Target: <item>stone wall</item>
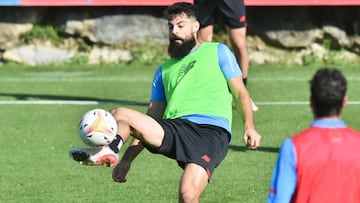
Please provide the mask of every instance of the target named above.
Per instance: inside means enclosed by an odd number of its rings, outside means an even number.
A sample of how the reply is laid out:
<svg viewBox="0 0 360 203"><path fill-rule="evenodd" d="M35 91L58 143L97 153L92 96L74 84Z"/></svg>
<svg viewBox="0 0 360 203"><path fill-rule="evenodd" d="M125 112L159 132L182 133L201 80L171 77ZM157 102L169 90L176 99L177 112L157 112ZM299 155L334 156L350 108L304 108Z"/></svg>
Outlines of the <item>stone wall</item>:
<svg viewBox="0 0 360 203"><path fill-rule="evenodd" d="M0 52L2 62L13 61L33 65L69 60L80 52L88 57L90 63L113 62L132 60L131 50L115 48L124 44L135 43L152 43L167 44L167 23L164 17L165 7L34 7L0 7ZM283 62L283 53L294 52L291 62L302 63L303 56L310 55L321 59L327 56L326 51L342 51L346 60L358 62L360 56L360 7L247 7L248 31L248 46L251 63L258 64L271 62L276 63ZM54 44L47 40L26 42L21 38L22 34L32 29L35 25L52 25L63 39L61 44ZM82 42L91 48L84 53L80 47ZM218 20L218 29L223 29L221 20Z"/></svg>

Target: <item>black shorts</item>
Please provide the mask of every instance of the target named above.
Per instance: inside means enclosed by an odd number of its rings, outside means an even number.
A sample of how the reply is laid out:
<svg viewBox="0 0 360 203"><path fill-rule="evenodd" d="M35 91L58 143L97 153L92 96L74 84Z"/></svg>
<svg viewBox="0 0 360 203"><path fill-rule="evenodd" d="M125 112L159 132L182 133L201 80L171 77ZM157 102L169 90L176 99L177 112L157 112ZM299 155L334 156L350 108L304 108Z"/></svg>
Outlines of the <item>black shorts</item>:
<svg viewBox="0 0 360 203"><path fill-rule="evenodd" d="M154 149L148 146L145 146L150 152L164 155L170 158L177 160L179 166L183 168L189 163L194 163L203 167L207 172L209 179L213 171L221 162L225 157L227 153L229 143L228 132L223 128L211 125L199 124L183 119L172 119L168 120L164 119L156 119L163 128L165 133L162 143L159 149Z"/></svg>
<svg viewBox="0 0 360 203"><path fill-rule="evenodd" d="M230 28L241 28L247 26L246 19L246 9L244 4L244 0L194 0L194 5L196 6L198 13L198 19L200 23L201 28L209 25L213 25L216 17L220 15L225 24Z"/></svg>

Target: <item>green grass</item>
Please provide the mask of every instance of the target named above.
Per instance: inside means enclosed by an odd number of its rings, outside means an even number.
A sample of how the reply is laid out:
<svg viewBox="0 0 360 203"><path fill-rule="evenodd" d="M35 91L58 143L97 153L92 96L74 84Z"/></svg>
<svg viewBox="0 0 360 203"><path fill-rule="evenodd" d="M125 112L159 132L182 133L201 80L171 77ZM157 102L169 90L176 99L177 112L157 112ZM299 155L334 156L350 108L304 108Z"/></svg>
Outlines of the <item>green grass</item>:
<svg viewBox="0 0 360 203"><path fill-rule="evenodd" d="M126 184L114 183L111 178L112 168L80 166L69 158L68 151L71 147L85 147L77 133L77 123L85 111L95 108L111 109L119 105L110 102L96 105L74 105L4 104L0 105L0 125L2 130L0 134L0 164L1 168L0 183L0 202L165 202L177 202L178 183L182 172L175 162L160 155L153 155L145 150L134 162ZM287 137L309 126L312 118L308 105L268 105L263 102L300 101L306 102L309 98L308 81L317 67L291 67L259 66L251 68L248 87L253 99L259 104L260 110L255 113L257 129L263 135L261 146L257 151L247 151L242 144L242 121L238 113L234 115L234 135L227 157L215 171L209 185L201 198L201 202L247 202L252 203L265 202L270 182L271 174L280 144ZM126 65L51 67L40 67L32 68L9 65L0 66L0 102L13 101L62 100L62 101L83 100L111 101L120 103L144 112L150 93L152 74L156 66L132 64ZM360 68L354 67L339 67L349 79L349 101L360 101L357 88L360 84ZM349 105L344 111L343 119L352 127L360 130L360 105Z"/></svg>

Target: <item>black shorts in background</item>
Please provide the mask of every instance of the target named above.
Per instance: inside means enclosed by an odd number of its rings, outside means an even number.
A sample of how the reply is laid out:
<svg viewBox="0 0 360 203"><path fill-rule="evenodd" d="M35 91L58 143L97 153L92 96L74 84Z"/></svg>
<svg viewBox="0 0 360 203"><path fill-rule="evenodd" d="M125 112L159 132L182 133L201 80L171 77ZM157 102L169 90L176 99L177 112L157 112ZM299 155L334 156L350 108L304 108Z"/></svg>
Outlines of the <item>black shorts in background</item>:
<svg viewBox="0 0 360 203"><path fill-rule="evenodd" d="M184 168L187 163L194 163L199 165L205 169L208 175L209 179L214 170L226 156L228 149L229 142L228 133L225 129L216 126L203 124L197 124L184 119L156 119L159 124L163 127L165 133L164 135L164 139L159 149L154 149L145 145L148 150L153 153L162 154L177 161L180 167Z"/></svg>
<svg viewBox="0 0 360 203"><path fill-rule="evenodd" d="M219 15L227 26L230 28L241 28L247 26L246 19L246 10L244 0L194 0L194 5L196 6L198 13L198 19L200 23L201 28L209 25L213 25L215 18Z"/></svg>

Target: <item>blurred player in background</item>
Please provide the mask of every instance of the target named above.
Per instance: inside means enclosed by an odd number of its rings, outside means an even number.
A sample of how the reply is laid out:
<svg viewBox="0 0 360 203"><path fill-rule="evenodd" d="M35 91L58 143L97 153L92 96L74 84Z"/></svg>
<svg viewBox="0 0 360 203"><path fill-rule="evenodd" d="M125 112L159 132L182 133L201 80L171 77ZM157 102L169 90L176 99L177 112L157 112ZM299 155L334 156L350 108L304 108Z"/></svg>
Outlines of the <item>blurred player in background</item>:
<svg viewBox="0 0 360 203"><path fill-rule="evenodd" d="M194 6L190 3L176 3L168 8L169 45L168 52L171 58L160 65L154 75L150 103L146 114L124 107L119 107L110 111L118 123L118 132L120 138L116 140L121 147L122 140L126 141L130 135L134 137L133 141L128 147L120 161L114 168L112 177L115 182L125 182L132 162L144 148L155 154L160 154L177 161L178 165L184 170L180 179L179 192L179 202L198 202L201 194L205 189L215 169L226 156L232 136L231 128L232 124L232 101L234 97L236 103L244 115L244 124L239 124L244 126L243 142L251 149L255 149L259 146L261 137L256 130L249 95L242 81L242 74L234 56L226 45L219 43L198 43L197 38L197 33L200 26L197 20ZM70 155L77 161L87 162L91 159L96 160L106 160L106 156L111 155L111 147L105 147L97 153L89 154L80 149L72 149Z"/></svg>
<svg viewBox="0 0 360 203"><path fill-rule="evenodd" d="M243 0L194 0L194 4L198 10L198 19L200 23L200 29L198 35L198 40L201 42L208 42L212 41L214 28L214 22L217 17L221 17L224 22L229 38L231 45L236 57L238 63L240 67L243 74L243 82L246 87L247 83L249 64L248 55L246 43L246 33L247 29L246 14L246 8ZM252 110L257 112L258 108L252 100Z"/></svg>
<svg viewBox="0 0 360 203"><path fill-rule="evenodd" d="M348 127L341 118L341 111L347 102L346 92L347 88L347 83L345 78L339 70L327 68L322 68L317 71L310 82L310 105L313 112L314 120L309 128L292 137L285 140L281 146L276 165L274 169L268 201L270 203L307 202L337 202L356 203L360 202L360 183L357 179L360 174L360 133Z"/></svg>

